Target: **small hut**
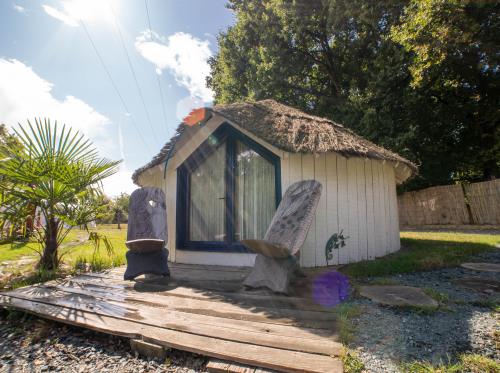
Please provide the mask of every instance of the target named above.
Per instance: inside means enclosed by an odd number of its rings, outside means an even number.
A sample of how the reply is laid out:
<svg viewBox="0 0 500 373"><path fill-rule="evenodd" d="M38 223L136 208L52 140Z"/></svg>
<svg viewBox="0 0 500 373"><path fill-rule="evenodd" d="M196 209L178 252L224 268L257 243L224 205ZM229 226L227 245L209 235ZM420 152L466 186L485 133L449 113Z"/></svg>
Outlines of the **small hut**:
<svg viewBox="0 0 500 373"><path fill-rule="evenodd" d="M396 187L417 172L416 166L406 159L359 136L341 125L326 119L310 115L272 100L264 100L259 102L219 105L207 110L199 125L189 127L181 123L176 134L148 164L135 171L133 181L140 186L154 186L162 188L166 194L168 222L168 247L171 261L182 263L239 266L252 266L256 256L239 243L244 239L262 239L283 194L289 185L300 180L315 179L323 185L323 192L311 227L300 255L300 264L304 267L319 267L368 260L397 251L400 247ZM329 259L325 253L326 243L335 234L344 236L345 246L334 249Z"/></svg>

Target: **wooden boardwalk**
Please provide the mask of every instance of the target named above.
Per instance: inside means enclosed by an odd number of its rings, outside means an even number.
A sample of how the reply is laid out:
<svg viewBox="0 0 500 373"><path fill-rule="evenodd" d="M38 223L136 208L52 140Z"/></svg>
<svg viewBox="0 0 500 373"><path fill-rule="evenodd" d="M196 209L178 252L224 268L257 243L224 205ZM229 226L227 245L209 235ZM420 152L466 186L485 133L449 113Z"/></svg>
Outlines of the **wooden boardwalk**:
<svg viewBox="0 0 500 373"><path fill-rule="evenodd" d="M0 305L20 309L50 319L124 337L142 340L164 346L192 352L216 358L280 371L295 372L342 372L342 364L338 356L342 350L335 331L335 317L333 313L313 303L310 296L310 279L312 272L296 287L293 296L280 296L261 291L245 291L240 285L248 270L231 267L206 266L171 264L171 279L153 282L139 281L135 282L123 281L123 267L101 273L85 274L70 278L22 288L6 293L0 293Z"/></svg>

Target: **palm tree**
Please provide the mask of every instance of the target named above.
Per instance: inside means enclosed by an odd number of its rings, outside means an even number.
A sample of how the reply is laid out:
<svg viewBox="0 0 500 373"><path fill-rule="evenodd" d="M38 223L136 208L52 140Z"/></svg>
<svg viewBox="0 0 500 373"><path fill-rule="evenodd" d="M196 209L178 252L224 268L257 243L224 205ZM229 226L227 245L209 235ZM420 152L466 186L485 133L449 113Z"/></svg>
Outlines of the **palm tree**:
<svg viewBox="0 0 500 373"><path fill-rule="evenodd" d="M112 161L98 157L98 153L91 142L78 132L74 132L64 125L58 132L57 121L53 127L47 118L43 122L36 118L34 127L29 120L27 126L20 125L14 132L22 146L0 145L0 190L4 190L3 209L0 213L0 223L11 220L27 219L36 207L46 221L43 226L35 229L42 247L41 257L38 265L40 269L51 270L58 268L60 259L58 248L71 229L79 225L85 226L97 217L99 210L99 197L102 192L102 180L118 171L119 161Z"/></svg>

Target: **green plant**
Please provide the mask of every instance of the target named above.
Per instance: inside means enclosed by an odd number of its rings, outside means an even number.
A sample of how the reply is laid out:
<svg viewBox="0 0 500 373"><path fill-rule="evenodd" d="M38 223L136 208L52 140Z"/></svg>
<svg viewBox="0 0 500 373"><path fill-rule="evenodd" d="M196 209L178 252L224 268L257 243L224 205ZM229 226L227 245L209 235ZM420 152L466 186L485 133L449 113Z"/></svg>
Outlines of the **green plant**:
<svg viewBox="0 0 500 373"><path fill-rule="evenodd" d="M92 143L81 135L64 126L58 131L57 122L53 127L47 118L44 122L36 119L34 127L29 121L26 128L20 125L18 129L14 130L21 146L6 144L0 145L0 190L4 190L2 205L3 209L0 213L0 225L8 221L33 219L36 211L45 220L44 224L35 227L34 233L41 247L38 266L45 270L53 270L57 268L61 259L58 253L58 249L64 239L74 226L85 226L98 218L101 206L101 184L103 179L117 172L119 162L100 158Z"/></svg>
<svg viewBox="0 0 500 373"><path fill-rule="evenodd" d="M339 337L340 342L347 345L351 342L354 336L355 330L355 326L353 322L353 319L361 314L361 309L358 305L351 303L340 303L334 310L336 317L336 324L338 329Z"/></svg>
<svg viewBox="0 0 500 373"><path fill-rule="evenodd" d="M496 373L500 371L500 364L497 362L487 357L475 354L464 354L459 356L457 363L443 363L438 365L434 365L429 362L425 362L418 361L401 364L401 370L406 373L460 373L464 372L473 373Z"/></svg>
<svg viewBox="0 0 500 373"><path fill-rule="evenodd" d="M372 285L399 285L400 283L394 279L382 277L383 278L376 278L370 281L369 284Z"/></svg>
<svg viewBox="0 0 500 373"><path fill-rule="evenodd" d="M478 300L470 302L473 306L479 307L488 308L494 312L500 312L500 301L492 299L481 299L483 300Z"/></svg>
<svg viewBox="0 0 500 373"><path fill-rule="evenodd" d="M336 233L331 236L327 242L325 248L325 253L327 261L332 260L333 258L333 250L337 250L341 248L346 246L345 241L350 237L344 237L343 233L343 229L338 233Z"/></svg>
<svg viewBox="0 0 500 373"><path fill-rule="evenodd" d="M345 347L344 348L341 355L342 364L343 362L344 373L363 373L365 370L365 366L358 354L354 351Z"/></svg>
<svg viewBox="0 0 500 373"><path fill-rule="evenodd" d="M428 287L424 288L423 287L423 291L429 296L435 300L441 305L445 304L446 303L450 301L449 295L438 291L432 288Z"/></svg>

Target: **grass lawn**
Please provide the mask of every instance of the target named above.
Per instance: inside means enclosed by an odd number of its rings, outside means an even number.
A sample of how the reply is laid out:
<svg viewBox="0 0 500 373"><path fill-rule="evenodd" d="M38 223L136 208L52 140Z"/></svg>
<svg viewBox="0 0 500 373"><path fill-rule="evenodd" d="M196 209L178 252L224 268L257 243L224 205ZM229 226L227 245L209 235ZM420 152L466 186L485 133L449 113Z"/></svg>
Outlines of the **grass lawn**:
<svg viewBox="0 0 500 373"><path fill-rule="evenodd" d="M113 253L108 255L103 244L96 255L94 255L94 247L91 241L88 241L89 233L84 230L74 228L68 235L64 241L60 249L60 254L63 254L63 263L73 268L79 263L91 263L95 270L125 264L125 253L127 249L125 245L126 235L126 225L122 225L122 230L117 229L116 223L112 225L99 225L96 230L99 234L105 235L111 242L113 246ZM39 244L34 240L27 242L19 242L0 244L0 263L27 257L38 258L37 250L40 250Z"/></svg>
<svg viewBox="0 0 500 373"><path fill-rule="evenodd" d="M499 250L494 246L500 244L500 235L439 232L401 232L401 250L393 254L374 260L350 264L343 267L339 270L349 276L356 277L381 276L402 273L428 270L456 266L473 256L486 251Z"/></svg>

